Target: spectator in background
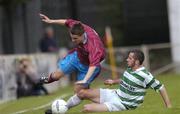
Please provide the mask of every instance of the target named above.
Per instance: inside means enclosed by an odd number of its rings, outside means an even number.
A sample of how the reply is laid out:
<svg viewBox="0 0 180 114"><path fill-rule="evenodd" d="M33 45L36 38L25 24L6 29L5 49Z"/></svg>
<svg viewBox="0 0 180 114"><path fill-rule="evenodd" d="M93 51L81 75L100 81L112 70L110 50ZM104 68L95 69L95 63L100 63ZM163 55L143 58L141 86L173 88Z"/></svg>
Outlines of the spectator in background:
<svg viewBox="0 0 180 114"><path fill-rule="evenodd" d="M58 51L58 47L56 42L54 38L54 32L52 27L47 27L45 30L43 38L40 40L39 45L41 52L54 52Z"/></svg>
<svg viewBox="0 0 180 114"><path fill-rule="evenodd" d="M17 96L18 98L24 96L37 95L48 94L48 92L44 86L43 87L42 83L39 83L39 77L37 71L33 66L30 59L26 58L24 58L19 61L19 62L17 74L17 82L18 86L17 91Z"/></svg>

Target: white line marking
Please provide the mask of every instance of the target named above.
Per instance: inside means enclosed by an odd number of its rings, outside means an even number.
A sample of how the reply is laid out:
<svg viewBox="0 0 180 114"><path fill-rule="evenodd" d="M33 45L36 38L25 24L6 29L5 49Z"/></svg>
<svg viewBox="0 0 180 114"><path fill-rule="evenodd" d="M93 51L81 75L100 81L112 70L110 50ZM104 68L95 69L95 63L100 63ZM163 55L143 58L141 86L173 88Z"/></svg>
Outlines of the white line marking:
<svg viewBox="0 0 180 114"><path fill-rule="evenodd" d="M55 99L62 98L62 99L70 95L71 94L64 94L60 96L61 97L56 98L50 102L44 105L43 105L33 108L26 109L18 111L14 113L10 113L13 114L21 114L27 112L41 109L51 105L51 104Z"/></svg>

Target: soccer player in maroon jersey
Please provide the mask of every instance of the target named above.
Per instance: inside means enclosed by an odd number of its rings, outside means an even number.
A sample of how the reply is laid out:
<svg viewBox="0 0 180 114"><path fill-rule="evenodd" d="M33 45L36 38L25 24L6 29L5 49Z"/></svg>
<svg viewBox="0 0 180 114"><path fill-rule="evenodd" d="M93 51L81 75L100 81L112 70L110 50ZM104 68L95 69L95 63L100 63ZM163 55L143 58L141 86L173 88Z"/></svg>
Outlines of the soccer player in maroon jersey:
<svg viewBox="0 0 180 114"><path fill-rule="evenodd" d="M76 44L76 47L70 51L66 57L58 62L58 69L47 77L41 77L41 81L45 83L50 83L58 80L63 76L70 73L75 72L77 73L76 79L77 81L75 84L74 89L75 87L75 93L78 93L81 89L88 89L91 82L99 75L101 68L100 63L105 57L105 49L103 44L100 38L94 29L78 21L70 19L61 19L53 20L42 14L40 14L40 16L43 22L54 24L64 25L68 27L70 36L73 43ZM67 102L68 109L80 103L81 99L76 94L70 98Z"/></svg>

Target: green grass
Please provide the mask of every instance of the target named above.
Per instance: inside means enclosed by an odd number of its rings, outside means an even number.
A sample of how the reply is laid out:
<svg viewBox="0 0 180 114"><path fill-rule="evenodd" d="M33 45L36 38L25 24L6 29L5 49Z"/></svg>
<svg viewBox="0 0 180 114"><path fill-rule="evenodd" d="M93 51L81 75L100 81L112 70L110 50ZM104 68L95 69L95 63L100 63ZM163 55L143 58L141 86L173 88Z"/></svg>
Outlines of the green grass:
<svg viewBox="0 0 180 114"><path fill-rule="evenodd" d="M111 112L113 114L120 114L118 113L125 114L180 114L180 95L179 97L180 91L180 75L170 74L166 74L168 75L163 75L156 77L158 79L164 84L167 90L169 96L171 100L172 104L173 107L170 109L165 108L165 106L161 97L160 94L157 93L153 90L148 90L144 103L138 108L134 110L118 112ZM68 96L64 98L66 100L73 94L73 90L72 86L70 87L62 88L58 91L52 94L47 96L29 97L22 98L18 100L8 102L1 104L0 105L0 114L11 114L15 112L17 112L21 110L29 109L31 109L27 112L21 114L44 114L44 110L48 108L49 108L49 106L42 109L36 110L32 110L32 109L48 103L59 96L63 94L69 93L68 94ZM70 110L69 110L67 114L84 114L81 112L81 108L82 110L84 104L89 103L89 101L83 101L83 103L78 106L73 108ZM102 81L98 81L100 80L94 82L92 88L99 86L105 87L106 86L102 85ZM109 114L110 112L103 112L100 114ZM92 114L98 114L100 113L89 113Z"/></svg>

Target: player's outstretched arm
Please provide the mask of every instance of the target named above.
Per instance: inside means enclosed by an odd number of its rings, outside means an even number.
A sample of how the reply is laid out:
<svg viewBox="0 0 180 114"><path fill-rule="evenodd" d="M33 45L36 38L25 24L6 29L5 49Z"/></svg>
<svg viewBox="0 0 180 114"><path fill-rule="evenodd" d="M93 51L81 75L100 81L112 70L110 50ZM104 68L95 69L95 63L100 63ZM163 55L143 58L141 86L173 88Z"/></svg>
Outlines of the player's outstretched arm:
<svg viewBox="0 0 180 114"><path fill-rule="evenodd" d="M172 106L169 98L166 90L164 86L160 89L160 93L167 108L171 108Z"/></svg>
<svg viewBox="0 0 180 114"><path fill-rule="evenodd" d="M40 14L40 17L42 21L48 23L52 24L56 24L65 25L66 19L56 19L58 20L51 19L45 15L44 14Z"/></svg>
<svg viewBox="0 0 180 114"><path fill-rule="evenodd" d="M77 81L76 84L80 84L87 83L87 82L90 78L94 72L96 68L96 66L90 66L87 73L86 74L83 80Z"/></svg>
<svg viewBox="0 0 180 114"><path fill-rule="evenodd" d="M113 79L108 79L104 81L105 86L106 85L110 85L119 84L121 80L120 79L116 79L112 80Z"/></svg>

